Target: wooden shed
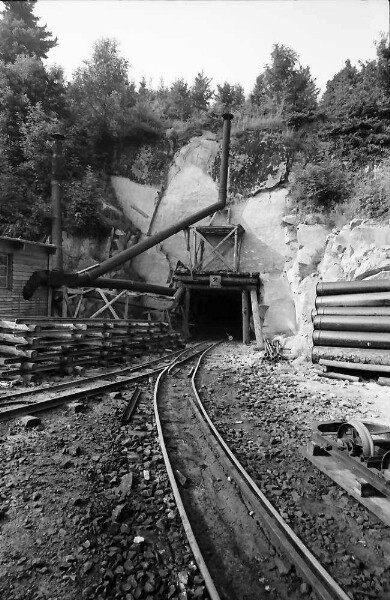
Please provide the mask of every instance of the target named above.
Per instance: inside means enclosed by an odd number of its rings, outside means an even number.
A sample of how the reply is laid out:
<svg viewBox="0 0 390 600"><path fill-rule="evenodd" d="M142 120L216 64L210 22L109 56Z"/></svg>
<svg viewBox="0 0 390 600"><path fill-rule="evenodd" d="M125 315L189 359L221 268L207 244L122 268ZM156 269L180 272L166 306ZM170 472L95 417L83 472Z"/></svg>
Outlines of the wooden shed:
<svg viewBox="0 0 390 600"><path fill-rule="evenodd" d="M27 301L23 299L23 288L33 271L49 269L49 256L55 253L56 247L48 244L38 243L16 238L0 237L0 318L8 316L18 317L29 316L47 316L49 312L49 292L48 288L39 287L31 300Z"/></svg>

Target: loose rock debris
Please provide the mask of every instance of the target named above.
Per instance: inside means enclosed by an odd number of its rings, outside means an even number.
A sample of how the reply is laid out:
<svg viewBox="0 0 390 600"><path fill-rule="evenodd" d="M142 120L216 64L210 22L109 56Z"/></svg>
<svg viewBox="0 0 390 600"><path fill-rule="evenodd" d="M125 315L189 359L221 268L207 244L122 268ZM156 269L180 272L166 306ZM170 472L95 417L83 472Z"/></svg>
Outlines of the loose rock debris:
<svg viewBox="0 0 390 600"><path fill-rule="evenodd" d="M349 420L372 414L370 407L364 398L365 387L356 388L356 384L349 384L332 392L333 386L318 380L314 370L301 365L300 370L285 362L274 366L256 363L242 348L237 347L228 362L217 367L210 356L213 368L203 371L199 382L202 386L201 399L223 437L252 477L297 534L330 573L348 593L351 599L373 598L384 600L390 597L390 546L388 539L390 529L303 458L298 451L310 438L313 423L322 420ZM301 590L302 595L312 593L304 583Z"/></svg>
<svg viewBox="0 0 390 600"><path fill-rule="evenodd" d="M120 427L120 416L132 393L131 388L119 397L109 397L84 405L82 413L66 409L40 414L42 429L25 429L20 421L0 425L0 597L9 600L38 600L163 599L208 598L182 528L166 474L154 427L150 385L145 385L143 400L129 426ZM298 369L286 362L259 365L259 354L241 346L229 344L217 347L208 360L202 376L202 398L224 436L243 464L298 534L355 600L373 598L384 600L389 597L390 563L389 530L339 488L300 457L296 449L309 438L313 420L379 416L374 405L361 399L360 392L370 386L319 381L314 371L301 365ZM284 578L289 576L292 566L275 555L273 568ZM301 597L315 598L315 594L306 583L301 583Z"/></svg>
<svg viewBox="0 0 390 600"><path fill-rule="evenodd" d="M153 427L152 406L149 391L149 402L142 405L130 426L120 427L120 416L130 394L123 393L123 399L107 396L82 414L64 410L47 413L41 417L44 427L41 431L25 429L20 421L9 426L2 424L0 450L0 597L9 600L61 600L118 598L126 600L141 599L175 599L208 598L203 581L195 564L178 515Z"/></svg>

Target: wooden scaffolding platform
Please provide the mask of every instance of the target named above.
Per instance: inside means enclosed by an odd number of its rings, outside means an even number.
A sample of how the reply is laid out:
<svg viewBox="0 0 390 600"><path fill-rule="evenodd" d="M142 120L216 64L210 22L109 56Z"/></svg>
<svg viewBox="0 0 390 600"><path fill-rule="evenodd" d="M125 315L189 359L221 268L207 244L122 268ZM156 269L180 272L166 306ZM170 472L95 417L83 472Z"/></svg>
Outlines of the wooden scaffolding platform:
<svg viewBox="0 0 390 600"><path fill-rule="evenodd" d="M240 254L242 238L245 231L241 225L235 225L214 226L194 226L185 232L189 259L190 270L197 272L205 271L208 269L216 270L221 269L231 272L237 273L239 270Z"/></svg>

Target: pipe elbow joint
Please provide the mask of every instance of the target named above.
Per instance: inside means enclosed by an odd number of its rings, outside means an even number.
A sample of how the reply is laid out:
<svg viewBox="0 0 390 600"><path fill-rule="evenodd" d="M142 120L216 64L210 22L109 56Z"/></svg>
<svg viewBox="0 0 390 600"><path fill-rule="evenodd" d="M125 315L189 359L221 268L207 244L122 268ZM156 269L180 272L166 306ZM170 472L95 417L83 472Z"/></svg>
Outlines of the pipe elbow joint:
<svg viewBox="0 0 390 600"><path fill-rule="evenodd" d="M48 281L48 271L35 271L30 277L25 285L23 289L23 296L24 300L31 300L37 288L42 285L47 285Z"/></svg>

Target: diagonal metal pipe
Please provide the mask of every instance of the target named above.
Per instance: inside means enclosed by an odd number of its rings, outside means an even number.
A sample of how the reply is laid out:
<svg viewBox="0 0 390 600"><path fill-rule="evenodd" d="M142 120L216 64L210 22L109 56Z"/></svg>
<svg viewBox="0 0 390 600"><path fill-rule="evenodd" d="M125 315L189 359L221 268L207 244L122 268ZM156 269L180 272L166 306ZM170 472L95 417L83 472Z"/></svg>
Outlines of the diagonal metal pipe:
<svg viewBox="0 0 390 600"><path fill-rule="evenodd" d="M96 279L165 240L184 229L224 208L226 204L227 194L228 164L230 141L231 122L233 115L226 112L223 116L223 135L218 202L206 207L179 221L175 224L147 238L103 262L96 267L80 275L70 273L49 271L39 271L33 273L23 289L23 297L27 300L31 298L38 286L42 285L78 287L94 286ZM171 295L171 288L166 287L167 295ZM133 290L133 282L129 282L129 289ZM113 289L115 289L115 279L112 279Z"/></svg>

